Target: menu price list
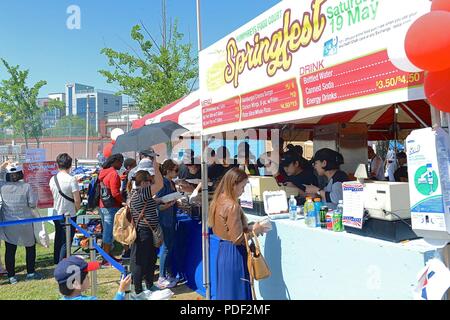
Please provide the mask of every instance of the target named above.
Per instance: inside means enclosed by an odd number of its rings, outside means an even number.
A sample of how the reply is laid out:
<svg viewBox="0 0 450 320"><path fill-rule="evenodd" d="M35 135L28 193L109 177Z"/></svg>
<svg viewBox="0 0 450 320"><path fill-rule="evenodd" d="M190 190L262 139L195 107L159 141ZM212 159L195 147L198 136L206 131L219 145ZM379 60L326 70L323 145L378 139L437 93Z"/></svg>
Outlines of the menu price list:
<svg viewBox="0 0 450 320"><path fill-rule="evenodd" d="M365 96L397 89L417 86L423 84L424 78L424 73L410 73L399 70L390 62L386 51L382 51L364 57L315 72L301 77L300 80L303 97L304 108Z"/></svg>
<svg viewBox="0 0 450 320"><path fill-rule="evenodd" d="M203 117L203 127L207 128L239 121L240 115L240 97L234 97L234 98L218 103L209 105L203 107L202 111Z"/></svg>
<svg viewBox="0 0 450 320"><path fill-rule="evenodd" d="M242 120L248 120L298 110L299 106L298 87L296 79L291 79L272 86L254 91L241 96L242 102Z"/></svg>

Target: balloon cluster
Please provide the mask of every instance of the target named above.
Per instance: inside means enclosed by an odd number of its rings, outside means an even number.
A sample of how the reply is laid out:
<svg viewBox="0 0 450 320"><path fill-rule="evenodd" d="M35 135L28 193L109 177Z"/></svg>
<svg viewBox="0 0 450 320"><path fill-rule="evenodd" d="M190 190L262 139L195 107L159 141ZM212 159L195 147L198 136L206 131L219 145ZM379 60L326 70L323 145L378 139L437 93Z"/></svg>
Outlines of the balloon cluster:
<svg viewBox="0 0 450 320"><path fill-rule="evenodd" d="M405 49L408 59L416 66L427 72L424 85L426 97L433 106L445 112L450 112L450 0L432 0L431 12L421 17L413 23L406 34L405 43Z"/></svg>
<svg viewBox="0 0 450 320"><path fill-rule="evenodd" d="M124 134L124 132L123 130L119 128L116 128L111 131L111 142L110 142L104 146L103 150L103 154L106 159L112 155L112 149L117 139L120 135Z"/></svg>

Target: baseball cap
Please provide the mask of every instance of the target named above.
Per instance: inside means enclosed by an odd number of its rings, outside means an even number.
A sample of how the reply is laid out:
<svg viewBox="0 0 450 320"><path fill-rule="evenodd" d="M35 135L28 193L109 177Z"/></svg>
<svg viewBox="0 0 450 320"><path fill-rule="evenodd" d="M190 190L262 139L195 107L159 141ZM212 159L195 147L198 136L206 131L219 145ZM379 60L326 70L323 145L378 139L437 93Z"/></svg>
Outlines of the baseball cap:
<svg viewBox="0 0 450 320"><path fill-rule="evenodd" d="M152 147L149 148L145 150L143 150L139 152L141 156L156 157L160 155L156 153Z"/></svg>
<svg viewBox="0 0 450 320"><path fill-rule="evenodd" d="M282 167L286 167L290 165L292 163L296 161L300 161L301 160L299 155L296 153L291 151L287 151L281 156L280 163Z"/></svg>
<svg viewBox="0 0 450 320"><path fill-rule="evenodd" d="M154 176L155 174L155 172L153 166L153 162L149 159L143 158L136 167L130 171L129 175L129 179L133 179L139 171L147 171L150 175Z"/></svg>
<svg viewBox="0 0 450 320"><path fill-rule="evenodd" d="M22 166L18 165L8 165L6 168L7 173L15 173L22 172Z"/></svg>
<svg viewBox="0 0 450 320"><path fill-rule="evenodd" d="M94 271L100 269L100 265L98 261L92 262L86 262L82 257L78 256L71 256L66 258L59 262L54 271L54 277L58 283L63 283L67 281L71 277L82 274L80 272L87 272Z"/></svg>

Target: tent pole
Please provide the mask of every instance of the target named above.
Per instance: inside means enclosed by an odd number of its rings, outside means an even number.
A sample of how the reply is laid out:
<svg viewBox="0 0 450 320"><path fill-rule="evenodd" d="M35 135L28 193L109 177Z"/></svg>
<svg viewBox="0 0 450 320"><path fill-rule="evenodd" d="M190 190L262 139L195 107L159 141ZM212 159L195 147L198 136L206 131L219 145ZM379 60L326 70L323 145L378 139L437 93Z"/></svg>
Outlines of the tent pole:
<svg viewBox="0 0 450 320"><path fill-rule="evenodd" d="M408 112L412 114L417 121L425 128L429 127L428 126L412 109L405 104L403 103L400 104L408 111Z"/></svg>
<svg viewBox="0 0 450 320"><path fill-rule="evenodd" d="M207 140L203 133L201 135L201 164L202 196L202 255L203 277L203 282L206 292L206 299L211 301L210 275L209 250L209 244L208 215L208 210L209 206L208 199L208 176L206 159L207 157ZM196 0L197 29L198 45L198 52L202 51L201 15L200 8L200 0Z"/></svg>

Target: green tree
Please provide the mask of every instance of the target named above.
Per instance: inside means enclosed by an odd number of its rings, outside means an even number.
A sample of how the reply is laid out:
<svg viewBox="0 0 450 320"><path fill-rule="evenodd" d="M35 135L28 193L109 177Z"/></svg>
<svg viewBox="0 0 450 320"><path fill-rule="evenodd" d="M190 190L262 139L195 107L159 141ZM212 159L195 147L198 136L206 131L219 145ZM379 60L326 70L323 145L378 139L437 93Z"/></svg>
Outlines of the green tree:
<svg viewBox="0 0 450 320"><path fill-rule="evenodd" d="M60 119L56 124L54 128L48 129L46 130L45 135L54 137L57 136L61 137L64 136L69 136L76 137L85 136L86 124L85 120L77 116L65 116ZM89 136L93 136L97 135L95 128L91 127L89 129Z"/></svg>
<svg viewBox="0 0 450 320"><path fill-rule="evenodd" d="M50 100L47 106L42 107L38 105L37 100L41 88L48 83L42 80L35 83L32 87L28 87L26 84L30 70L20 70L19 66L12 66L2 58L1 60L10 78L1 81L0 88L0 116L3 120L2 127L14 129L15 135L23 136L27 149L29 138L35 138L38 148L40 145L40 139L43 133L42 120L42 115L46 112L54 108L62 108L63 104L60 101Z"/></svg>
<svg viewBox="0 0 450 320"><path fill-rule="evenodd" d="M167 25L165 15L165 4L163 1L163 11L162 40L159 45L142 22L131 29L131 39L138 44L139 50L130 47L133 53L116 51L110 48L101 49L101 53L105 55L112 70L100 70L99 72L106 78L108 83L117 83L123 89L117 94L125 94L131 96L136 102L142 114L152 112L190 93L198 77L198 59L192 56L192 43L182 43L184 36L177 29L177 21L169 26L169 35L167 35ZM144 36L143 29L148 37Z"/></svg>

